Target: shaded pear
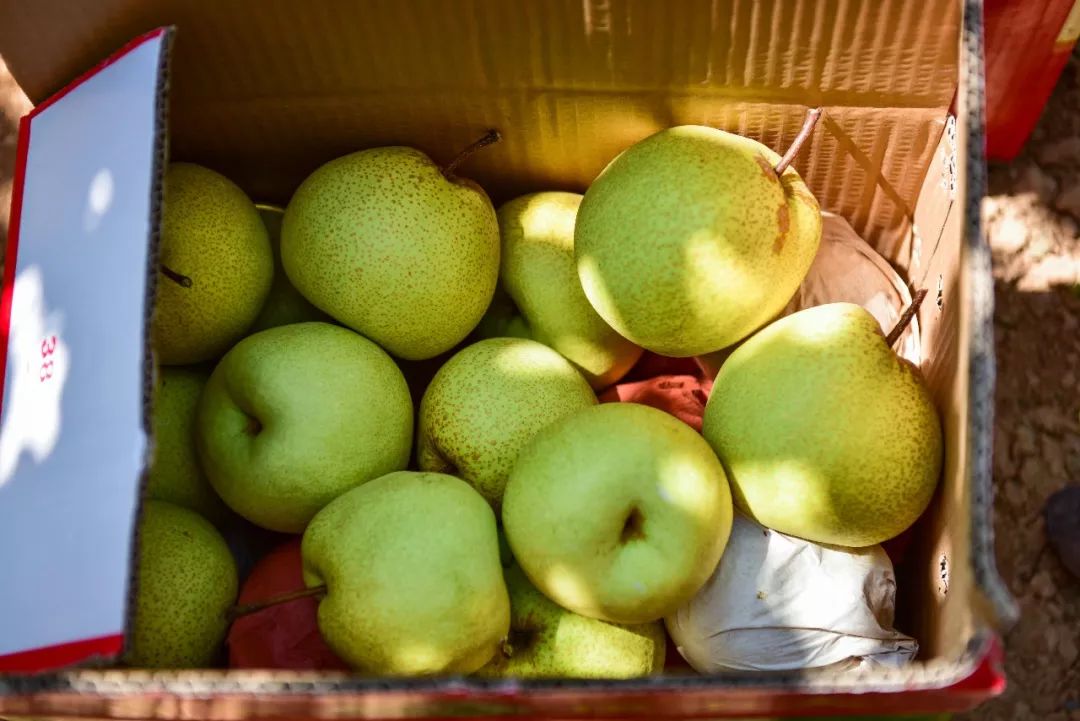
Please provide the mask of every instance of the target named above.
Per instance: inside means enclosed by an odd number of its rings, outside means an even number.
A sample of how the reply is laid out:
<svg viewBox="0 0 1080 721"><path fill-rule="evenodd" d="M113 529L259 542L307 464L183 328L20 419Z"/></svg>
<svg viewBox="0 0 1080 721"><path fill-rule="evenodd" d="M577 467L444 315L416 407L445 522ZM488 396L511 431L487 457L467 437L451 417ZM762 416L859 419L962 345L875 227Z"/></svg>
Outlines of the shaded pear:
<svg viewBox="0 0 1080 721"><path fill-rule="evenodd" d="M516 565L505 572L511 607L511 625L507 642L503 644L491 662L476 672L479 676L531 678L634 678L657 673L663 669L666 649L665 630L660 622L632 625L615 624L578 615L561 607L539 592Z"/></svg>
<svg viewBox="0 0 1080 721"><path fill-rule="evenodd" d="M594 393L584 378L569 361L547 346L532 340L511 338L492 338L474 343L455 354L437 373L425 392L420 405L417 447L417 462L420 469L454 474L469 482L497 509L510 471L520 451L535 434L550 424L597 403Z"/></svg>
<svg viewBox="0 0 1080 721"><path fill-rule="evenodd" d="M226 612L236 599L238 588L236 565L224 540L210 523L194 512L163 501L147 500L140 521L138 579L131 644L125 659L132 666L173 669L207 667L216 659L227 629Z"/></svg>
<svg viewBox="0 0 1080 721"><path fill-rule="evenodd" d="M261 310L248 332L251 333L287 324L311 321L330 321L329 316L311 304L290 282L281 264L280 247L281 224L284 212L282 208L267 204L257 204L257 209L268 232L274 259L274 274L271 287Z"/></svg>
<svg viewBox="0 0 1080 721"><path fill-rule="evenodd" d="M149 498L166 501L193 510L220 526L229 511L207 479L199 463L195 449L195 431L198 403L209 373L198 368L182 367L165 367L160 369L155 390L153 410L153 422L155 445L153 462L149 470L146 492Z"/></svg>
<svg viewBox="0 0 1080 721"><path fill-rule="evenodd" d="M366 336L399 358L414 360L429 358L456 346L475 328L491 301L498 275L499 241L495 211L483 190L475 183L438 166L425 154L412 148L395 146L364 150L327 162L303 181L286 208L282 229L281 258L290 281L308 300L340 322Z"/></svg>
<svg viewBox="0 0 1080 721"><path fill-rule="evenodd" d="M299 534L320 508L349 489L407 465L412 443L413 410L407 382L390 356L370 340L346 328L326 323L310 322L275 327L246 337L230 350L214 370L201 397L197 418L196 447L202 466L215 490L232 509L258 526L277 531Z"/></svg>
<svg viewBox="0 0 1080 721"><path fill-rule="evenodd" d="M575 365L595 389L605 388L620 379L641 356L642 349L616 333L594 310L581 287L574 258L574 237L575 219L583 197L579 194L564 192L541 192L518 197L501 206L497 212L502 242L500 281L520 314L517 326L511 321L503 335L518 335L517 327L523 327L528 336L558 351Z"/></svg>
<svg viewBox="0 0 1080 721"><path fill-rule="evenodd" d="M193 364L217 358L246 333L261 309L269 291L273 274L273 258L267 232L253 203L236 184L212 170L191 163L172 163L165 172L159 256L160 263L152 328L154 348L160 363L167 365Z"/></svg>
<svg viewBox="0 0 1080 721"><path fill-rule="evenodd" d="M306 585L326 587L318 611L318 625L327 644L352 667L376 675L426 675L446 673L470 673L488 663L509 631L510 607L501 567L495 517L485 500L462 480L442 474L403 471L389 474L341 495L317 514L303 535L302 552Z"/></svg>

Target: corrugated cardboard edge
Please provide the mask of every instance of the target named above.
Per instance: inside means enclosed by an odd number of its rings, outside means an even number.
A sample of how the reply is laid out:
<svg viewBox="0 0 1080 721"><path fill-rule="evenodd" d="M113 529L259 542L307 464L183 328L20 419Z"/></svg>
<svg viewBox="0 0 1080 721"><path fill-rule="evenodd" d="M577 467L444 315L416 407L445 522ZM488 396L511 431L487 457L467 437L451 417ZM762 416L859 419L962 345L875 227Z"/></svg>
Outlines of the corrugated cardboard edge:
<svg viewBox="0 0 1080 721"><path fill-rule="evenodd" d="M163 195L163 180L169 157L168 102L172 50L176 29L170 26L159 29L162 35L158 61L158 76L154 113L155 133L151 174L149 230L143 318L142 405L142 426L148 440L139 481L139 491L134 518L129 566L125 642L121 657L128 651L135 619L136 600L139 583L139 563L141 546L140 525L149 477L155 451L155 441L153 425L153 407L156 382L156 364L154 359L152 339L152 323L156 302Z"/></svg>
<svg viewBox="0 0 1080 721"><path fill-rule="evenodd" d="M405 718L474 716L577 719L773 715L778 708L843 707L847 712L885 710L912 712L968 710L988 695L997 674L987 672L982 660L993 655L995 642L984 634L977 635L960 661L935 661L913 667L854 674L821 671L729 674L640 679L625 681L486 681L464 678L377 680L338 674L274 672L236 672L225 675L204 671L180 672L77 672L0 684L0 693L22 693L22 698L0 700L0 711L8 714L133 719ZM809 700L831 695L839 695L828 705ZM881 696L898 693L903 707Z"/></svg>
<svg viewBox="0 0 1080 721"><path fill-rule="evenodd" d="M963 86L967 113L967 145L965 153L965 259L968 294L970 344L968 414L968 443L970 507L971 511L970 554L976 585L983 598L974 600L988 621L1003 631L1015 623L1019 615L1019 607L996 568L993 514L993 433L996 372L993 319L994 311L994 288L990 247L982 230L981 205L986 189L985 127L985 96L983 50L983 0L966 0L963 27Z"/></svg>

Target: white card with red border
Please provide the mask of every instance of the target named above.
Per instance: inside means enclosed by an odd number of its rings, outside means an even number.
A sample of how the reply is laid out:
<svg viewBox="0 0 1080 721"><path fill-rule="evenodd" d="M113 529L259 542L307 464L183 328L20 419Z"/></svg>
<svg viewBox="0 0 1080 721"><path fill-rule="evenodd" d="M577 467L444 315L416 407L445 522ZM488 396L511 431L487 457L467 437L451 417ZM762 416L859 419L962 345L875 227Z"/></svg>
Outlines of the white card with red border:
<svg viewBox="0 0 1080 721"><path fill-rule="evenodd" d="M0 318L3 381L0 411L0 672L33 672L117 656L123 650L140 479L147 461L148 439L144 424L148 295L163 146L164 63L170 32L160 29L139 38L32 111L21 124Z"/></svg>

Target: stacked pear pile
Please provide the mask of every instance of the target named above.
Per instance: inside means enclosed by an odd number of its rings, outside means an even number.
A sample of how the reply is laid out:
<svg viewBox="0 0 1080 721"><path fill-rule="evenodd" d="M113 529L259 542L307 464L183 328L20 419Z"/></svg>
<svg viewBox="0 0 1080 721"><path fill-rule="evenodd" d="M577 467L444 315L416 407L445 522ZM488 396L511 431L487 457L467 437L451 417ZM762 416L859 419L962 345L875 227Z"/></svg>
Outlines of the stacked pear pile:
<svg viewBox="0 0 1080 721"><path fill-rule="evenodd" d="M256 205L231 181L204 167L174 162L166 172L153 341L159 369L154 404L155 450L143 512L131 664L158 667L215 665L231 619L305 596L318 598L317 628L330 648L353 669L372 675L435 675L630 677L660 672L664 663L664 619L696 595L721 562L736 509L766 526L816 542L857 547L879 543L907 529L928 505L941 465L941 428L919 370L899 359L872 317L858 305L824 305L772 322L795 292L814 257L822 231L818 202L792 166L757 141L706 127L673 127L643 140L616 157L584 194L539 191L494 207L481 186L457 174L459 165L499 136L491 132L444 167L412 147L383 147L353 153L321 165L299 187L284 210ZM660 410L636 404L598 404L596 393L621 379L646 351L679 358L709 353L741 343L717 375L701 434ZM303 588L249 608L235 606L240 574L223 536L238 520L276 533L302 535Z"/></svg>

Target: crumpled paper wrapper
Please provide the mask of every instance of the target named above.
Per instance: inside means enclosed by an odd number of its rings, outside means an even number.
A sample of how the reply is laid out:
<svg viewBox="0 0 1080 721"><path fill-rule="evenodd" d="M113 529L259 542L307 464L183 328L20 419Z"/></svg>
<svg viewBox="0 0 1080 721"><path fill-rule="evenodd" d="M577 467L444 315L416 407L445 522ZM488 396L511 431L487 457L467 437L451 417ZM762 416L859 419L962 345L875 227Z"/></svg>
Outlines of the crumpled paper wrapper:
<svg viewBox="0 0 1080 721"><path fill-rule="evenodd" d="M301 598L267 608L239 618L231 625L227 639L230 667L253 669L344 670L350 669L323 641L317 623L318 600L314 598ZM238 600L239 604L252 603L304 588L300 539L296 538L277 547L258 562L245 582Z"/></svg>
<svg viewBox="0 0 1080 721"><path fill-rule="evenodd" d="M828 212L822 212L822 237L817 254L799 289L776 319L819 305L836 302L849 302L862 306L876 318L884 334L889 332L912 299L912 294L898 272L879 254L855 232L845 218ZM918 366L922 360L918 320L916 316L902 335L896 347L900 355ZM696 358L708 378L714 378L722 363L739 344Z"/></svg>
<svg viewBox="0 0 1080 721"><path fill-rule="evenodd" d="M718 568L697 595L664 621L681 655L700 673L736 670L788 670L818 667L901 666L914 658L919 648L916 640L892 629L896 584L892 564L880 545L856 550L821 545L777 533L736 513L730 538Z"/></svg>

